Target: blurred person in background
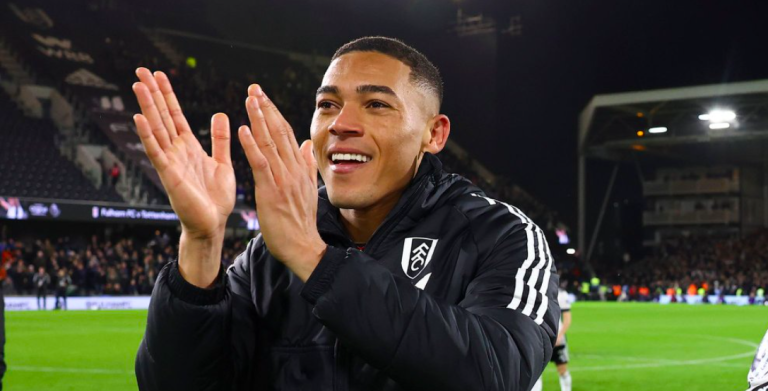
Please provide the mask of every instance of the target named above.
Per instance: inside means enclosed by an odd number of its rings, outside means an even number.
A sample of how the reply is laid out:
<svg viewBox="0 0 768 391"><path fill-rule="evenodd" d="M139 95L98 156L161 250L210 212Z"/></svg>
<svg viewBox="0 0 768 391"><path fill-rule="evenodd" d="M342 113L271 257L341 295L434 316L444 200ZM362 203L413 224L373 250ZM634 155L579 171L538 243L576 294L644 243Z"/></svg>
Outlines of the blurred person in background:
<svg viewBox="0 0 768 391"><path fill-rule="evenodd" d="M759 346L747 377L750 388L746 391L768 391L768 333L767 331Z"/></svg>
<svg viewBox="0 0 768 391"><path fill-rule="evenodd" d="M55 296L55 309L67 310L67 298L68 290L73 281L67 272L66 268L62 268L58 270L57 276Z"/></svg>
<svg viewBox="0 0 768 391"><path fill-rule="evenodd" d="M110 186L113 187L118 183L121 173L121 171L119 165L115 162L109 171Z"/></svg>
<svg viewBox="0 0 768 391"><path fill-rule="evenodd" d="M31 276L28 276L27 269L24 262L20 260L15 261L15 266L11 267L8 273L10 277L13 287L15 295L24 295L27 291L27 287L29 283Z"/></svg>
<svg viewBox="0 0 768 391"><path fill-rule="evenodd" d="M30 295L35 294L36 290L34 280L36 273L34 266L35 265L29 264L26 271L24 280L25 284L25 291Z"/></svg>
<svg viewBox="0 0 768 391"><path fill-rule="evenodd" d="M559 289L557 297L561 312L561 317L558 330L558 335L551 359L556 365L561 391L572 391L572 379L567 367L569 360L569 356L566 337L566 333L570 327L571 323L571 304L567 291L564 289L567 285L564 281ZM532 389L532 391L542 391L543 387L541 376Z"/></svg>
<svg viewBox="0 0 768 391"><path fill-rule="evenodd" d="M36 290L37 304L38 310L46 310L46 302L48 289L51 282L51 277L46 271L44 267L40 266L37 273L33 276L33 283ZM41 298L42 300L42 307L41 304Z"/></svg>
<svg viewBox="0 0 768 391"><path fill-rule="evenodd" d="M6 365L4 357L4 349L6 340L5 333L5 316L4 285L5 285L7 275L6 270L11 268L10 258L2 257L3 266L0 269L0 391L2 390L2 380L6 371Z"/></svg>

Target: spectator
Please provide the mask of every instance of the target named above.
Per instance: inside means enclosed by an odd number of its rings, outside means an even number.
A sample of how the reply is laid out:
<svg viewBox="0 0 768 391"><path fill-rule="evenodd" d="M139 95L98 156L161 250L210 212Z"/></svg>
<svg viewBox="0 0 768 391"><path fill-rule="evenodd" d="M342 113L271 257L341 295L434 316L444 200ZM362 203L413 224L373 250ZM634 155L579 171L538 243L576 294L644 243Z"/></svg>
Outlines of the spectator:
<svg viewBox="0 0 768 391"><path fill-rule="evenodd" d="M57 277L55 297L55 309L60 309L67 310L67 298L68 290L72 282L71 278L67 273L66 269L63 268L58 270Z"/></svg>
<svg viewBox="0 0 768 391"><path fill-rule="evenodd" d="M113 187L117 184L121 174L120 168L116 162L115 162L109 172L110 182L110 186Z"/></svg>
<svg viewBox="0 0 768 391"><path fill-rule="evenodd" d="M33 280L34 285L36 289L37 300L37 304L38 310L42 310L46 309L46 301L47 291L51 281L50 275L46 272L44 267L40 266L38 270L38 273L34 275ZM42 308L41 305L41 298L42 300Z"/></svg>
<svg viewBox="0 0 768 391"><path fill-rule="evenodd" d="M23 261L19 260L16 264L15 267L11 267L8 273L11 280L14 291L18 294L32 294L26 290L28 288L30 276L28 276L27 271L25 265Z"/></svg>

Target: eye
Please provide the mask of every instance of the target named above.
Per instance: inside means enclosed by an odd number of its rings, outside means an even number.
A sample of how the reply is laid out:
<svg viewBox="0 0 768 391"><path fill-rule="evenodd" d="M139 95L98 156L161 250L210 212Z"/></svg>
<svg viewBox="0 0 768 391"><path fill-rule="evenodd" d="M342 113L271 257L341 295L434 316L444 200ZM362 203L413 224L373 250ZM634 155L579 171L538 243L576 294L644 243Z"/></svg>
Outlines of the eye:
<svg viewBox="0 0 768 391"><path fill-rule="evenodd" d="M387 108L391 106L379 101L373 101L368 104L368 107L375 109Z"/></svg>
<svg viewBox="0 0 768 391"><path fill-rule="evenodd" d="M317 108L320 109L329 109L333 108L333 104L329 101L322 101L317 104Z"/></svg>

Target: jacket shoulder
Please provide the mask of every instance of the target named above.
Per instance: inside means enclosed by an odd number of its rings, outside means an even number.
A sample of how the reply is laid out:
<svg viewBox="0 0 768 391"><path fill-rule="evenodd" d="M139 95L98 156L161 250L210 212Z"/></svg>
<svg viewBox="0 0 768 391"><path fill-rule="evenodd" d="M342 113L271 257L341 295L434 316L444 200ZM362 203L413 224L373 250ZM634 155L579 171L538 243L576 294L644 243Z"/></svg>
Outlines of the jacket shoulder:
<svg viewBox="0 0 768 391"><path fill-rule="evenodd" d="M492 245L513 233L527 228L536 231L540 230L537 225L518 208L508 203L491 198L479 192L467 194L457 198L454 207L468 219L476 242L480 244Z"/></svg>

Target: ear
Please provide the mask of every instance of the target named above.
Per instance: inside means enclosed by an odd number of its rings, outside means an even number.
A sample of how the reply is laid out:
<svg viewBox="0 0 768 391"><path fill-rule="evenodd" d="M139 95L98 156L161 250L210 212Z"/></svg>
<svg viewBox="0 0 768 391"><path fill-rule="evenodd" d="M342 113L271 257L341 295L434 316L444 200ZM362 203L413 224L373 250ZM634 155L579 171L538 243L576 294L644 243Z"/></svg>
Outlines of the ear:
<svg viewBox="0 0 768 391"><path fill-rule="evenodd" d="M425 131L422 143L422 152L429 152L432 154L436 154L444 148L450 133L450 120L446 115L438 114L430 120L430 125L429 132Z"/></svg>

